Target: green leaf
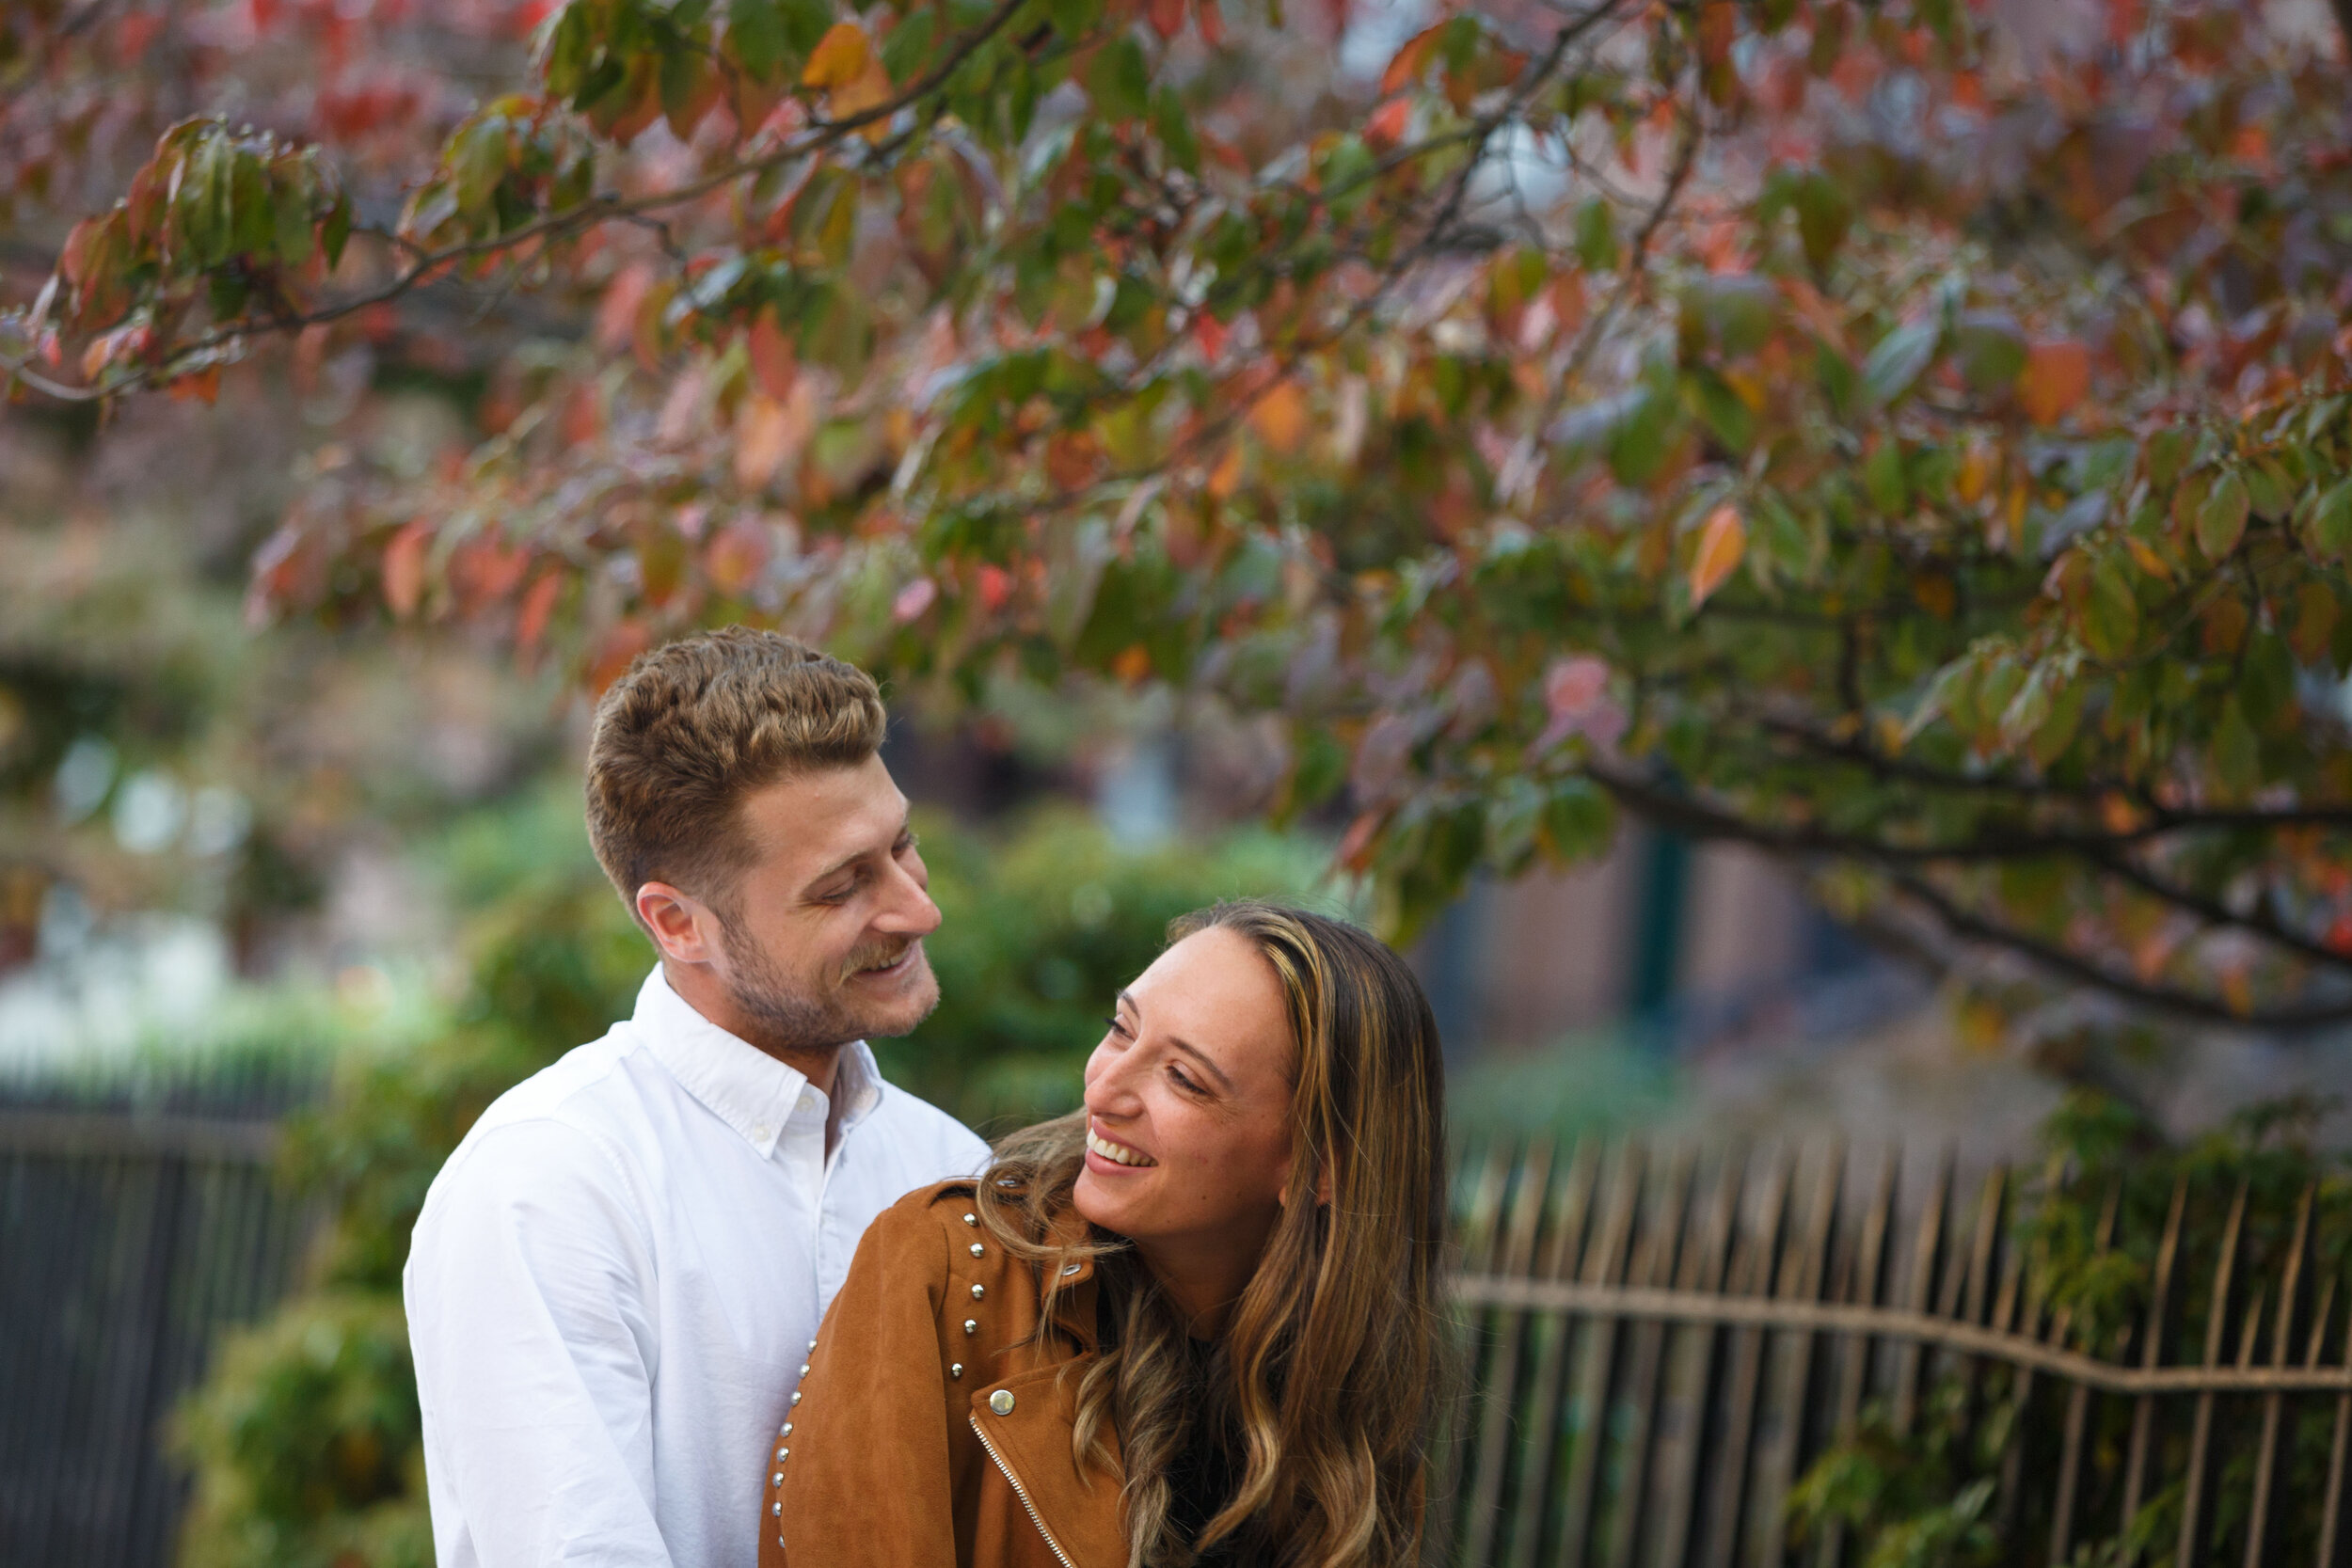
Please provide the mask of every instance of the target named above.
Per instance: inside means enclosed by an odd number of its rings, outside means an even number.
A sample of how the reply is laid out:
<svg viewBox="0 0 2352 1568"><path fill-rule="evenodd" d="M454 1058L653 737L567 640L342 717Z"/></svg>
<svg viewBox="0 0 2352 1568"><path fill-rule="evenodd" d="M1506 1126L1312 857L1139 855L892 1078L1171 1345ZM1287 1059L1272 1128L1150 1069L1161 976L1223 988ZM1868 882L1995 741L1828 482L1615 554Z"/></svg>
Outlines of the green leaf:
<svg viewBox="0 0 2352 1568"><path fill-rule="evenodd" d="M482 209L507 171L510 151L506 125L501 118L482 119L459 133L449 157L451 189L460 213L472 214Z"/></svg>
<svg viewBox="0 0 2352 1568"><path fill-rule="evenodd" d="M2084 603L2083 625L2086 645L2102 659L2121 658L2132 646L2138 631L2138 608L2132 583L2119 562L2112 556L2100 560L2093 569Z"/></svg>
<svg viewBox="0 0 2352 1568"><path fill-rule="evenodd" d="M2004 390L2014 384L2027 363L2027 342L2015 318L2006 312L1981 311L1963 314L1954 327L1954 352L1962 375L1971 388L1985 394Z"/></svg>
<svg viewBox="0 0 2352 1568"><path fill-rule="evenodd" d="M2200 547L2209 560L2217 562L2231 555L2242 537L2249 515L2250 500L2245 482L2234 469L2220 474L2197 509L2194 532Z"/></svg>
<svg viewBox="0 0 2352 1568"><path fill-rule="evenodd" d="M935 51L936 15L931 10L917 10L894 26L882 42L881 55L886 72L895 83L909 83L921 75L931 66Z"/></svg>
<svg viewBox="0 0 2352 1568"><path fill-rule="evenodd" d="M323 225L321 242L329 268L339 265L353 225L353 210L348 198L339 194Z"/></svg>
<svg viewBox="0 0 2352 1568"><path fill-rule="evenodd" d="M549 33L542 68L542 78L552 96L568 100L579 90L590 67L594 45L586 6L576 3L566 5L556 18Z"/></svg>
<svg viewBox="0 0 2352 1568"><path fill-rule="evenodd" d="M1586 778L1575 777L1555 784L1544 807L1539 832L1545 848L1555 861L1565 863L1588 860L1606 852L1613 841L1616 820L1614 802L1605 791Z"/></svg>
<svg viewBox="0 0 2352 1568"><path fill-rule="evenodd" d="M273 251L285 265L299 266L310 259L314 244L314 231L309 195L298 188L285 187L278 191L272 203L274 226Z"/></svg>
<svg viewBox="0 0 2352 1568"><path fill-rule="evenodd" d="M1863 387L1873 404L1882 408L1890 405L1906 393L1932 362L1942 336L1941 323L1930 318L1899 326L1882 339L1867 356L1863 371Z"/></svg>
<svg viewBox="0 0 2352 1568"><path fill-rule="evenodd" d="M2313 513L2312 528L2312 541L2319 552L2329 559L2344 561L2352 550L2352 477L2338 483L2321 497Z"/></svg>
<svg viewBox="0 0 2352 1568"><path fill-rule="evenodd" d="M2252 789L2259 776L2259 740L2236 699L2233 697L2224 703L2221 719L2213 731L2210 754L2217 780L2233 795L2242 796Z"/></svg>
<svg viewBox="0 0 2352 1568"><path fill-rule="evenodd" d="M2058 762L2071 745L2078 730L2088 693L2086 686L2078 680L2069 680L2058 691L2049 707L2048 716L2033 733L2028 742L2028 752L2037 766L2046 768Z"/></svg>
<svg viewBox="0 0 2352 1568"><path fill-rule="evenodd" d="M1862 472L1865 492L1877 511L1889 517L1900 517L1908 509L1909 496L1900 444L1892 438L1882 440L1865 462Z"/></svg>
<svg viewBox="0 0 2352 1568"><path fill-rule="evenodd" d="M2149 438L2145 448L2147 471L2151 486L2159 492L2169 491L2177 482L2190 455L2193 442L2189 432L2175 426L2158 432Z"/></svg>
<svg viewBox="0 0 2352 1568"><path fill-rule="evenodd" d="M1191 123L1191 117L1180 95L1172 87L1161 87L1152 93L1152 128L1170 165L1188 173L1198 174L1200 170L1200 147Z"/></svg>
<svg viewBox="0 0 2352 1568"><path fill-rule="evenodd" d="M1616 265L1618 251L1613 212L1607 200L1597 197L1587 200L1578 209L1574 228L1574 247L1579 258L1587 269L1598 272Z"/></svg>
<svg viewBox="0 0 2352 1568"><path fill-rule="evenodd" d="M1098 114L1112 120L1129 120L1142 118L1149 110L1150 69L1138 41L1131 35L1121 35L1104 47L1088 71L1087 86Z"/></svg>

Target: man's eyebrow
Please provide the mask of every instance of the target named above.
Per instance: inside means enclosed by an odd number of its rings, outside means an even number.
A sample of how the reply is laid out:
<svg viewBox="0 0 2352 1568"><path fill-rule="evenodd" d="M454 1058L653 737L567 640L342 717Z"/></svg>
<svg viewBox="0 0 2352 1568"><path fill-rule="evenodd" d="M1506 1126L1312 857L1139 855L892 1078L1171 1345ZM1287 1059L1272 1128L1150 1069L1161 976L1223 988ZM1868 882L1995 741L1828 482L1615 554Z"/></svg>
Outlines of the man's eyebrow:
<svg viewBox="0 0 2352 1568"><path fill-rule="evenodd" d="M1229 1076L1204 1053L1188 1042L1170 1036L1166 1043L1193 1059L1228 1093L1232 1092L1233 1085ZM1118 994L1118 1001L1136 1012L1140 1019L1141 1010L1131 991L1122 989Z"/></svg>

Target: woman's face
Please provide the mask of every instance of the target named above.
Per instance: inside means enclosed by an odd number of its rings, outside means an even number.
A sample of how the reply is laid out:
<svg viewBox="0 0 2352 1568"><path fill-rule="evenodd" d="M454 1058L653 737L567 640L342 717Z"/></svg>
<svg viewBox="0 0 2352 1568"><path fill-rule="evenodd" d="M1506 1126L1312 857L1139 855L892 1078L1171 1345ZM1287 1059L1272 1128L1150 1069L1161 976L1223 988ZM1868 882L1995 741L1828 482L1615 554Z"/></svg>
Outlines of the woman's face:
<svg viewBox="0 0 2352 1568"><path fill-rule="evenodd" d="M1252 1269L1277 1217L1291 1162L1292 1042L1282 991L1272 969L1248 939L1223 927L1208 927L1173 944L1118 999L1117 1013L1086 1067L1089 1148L1073 1195L1077 1212L1091 1224L1133 1240L1164 1280L1171 1268L1211 1275Z"/></svg>

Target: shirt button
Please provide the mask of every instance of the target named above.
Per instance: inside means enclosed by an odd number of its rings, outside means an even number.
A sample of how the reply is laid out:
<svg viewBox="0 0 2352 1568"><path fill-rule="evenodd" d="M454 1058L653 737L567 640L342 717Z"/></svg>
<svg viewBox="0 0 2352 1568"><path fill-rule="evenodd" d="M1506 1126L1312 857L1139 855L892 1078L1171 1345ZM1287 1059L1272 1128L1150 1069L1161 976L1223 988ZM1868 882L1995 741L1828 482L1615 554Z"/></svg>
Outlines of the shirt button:
<svg viewBox="0 0 2352 1568"><path fill-rule="evenodd" d="M771 1131L767 1124L761 1123L755 1125L752 1131L753 1139L756 1142L763 1142L767 1140Z"/></svg>
<svg viewBox="0 0 2352 1568"><path fill-rule="evenodd" d="M788 1421L780 1426L779 1435L788 1437L794 1430L792 1423ZM781 1451L778 1457L782 1457Z"/></svg>
<svg viewBox="0 0 2352 1568"><path fill-rule="evenodd" d="M964 1333L968 1336L976 1335L978 1325L976 1320L966 1319L962 1325Z"/></svg>
<svg viewBox="0 0 2352 1568"><path fill-rule="evenodd" d="M804 1090L798 1101L798 1108L803 1111L813 1110L816 1102L814 1094Z"/></svg>
<svg viewBox="0 0 2352 1568"><path fill-rule="evenodd" d="M977 1226L977 1222L976 1213L966 1212L961 1217L963 1223L968 1226Z"/></svg>
<svg viewBox="0 0 2352 1568"><path fill-rule="evenodd" d="M983 1285L976 1283L970 1289L970 1295L977 1300L984 1298L986 1292Z"/></svg>
<svg viewBox="0 0 2352 1568"><path fill-rule="evenodd" d="M952 1379L960 1380L964 1369L962 1363L951 1363L949 1370L949 1374Z"/></svg>
<svg viewBox="0 0 2352 1568"><path fill-rule="evenodd" d="M977 1242L969 1245L970 1255L976 1259L983 1257L985 1253L984 1244Z"/></svg>
<svg viewBox="0 0 2352 1568"><path fill-rule="evenodd" d="M795 1406L803 1400L803 1393L797 1390L791 1395L790 1403Z"/></svg>
<svg viewBox="0 0 2352 1568"><path fill-rule="evenodd" d="M771 1477L771 1486L781 1486L784 1477L782 1471L777 1471Z"/></svg>
<svg viewBox="0 0 2352 1568"><path fill-rule="evenodd" d="M1075 1275L1080 1272L1081 1264L1072 1263L1065 1266L1061 1272L1065 1277Z"/></svg>
<svg viewBox="0 0 2352 1568"><path fill-rule="evenodd" d="M804 1378L809 1372L812 1367L807 1363L803 1363L799 1371L800 1376Z"/></svg>
<svg viewBox="0 0 2352 1568"><path fill-rule="evenodd" d="M1012 1391L1001 1388L991 1394L988 1403L993 1412L1000 1417L1009 1415L1015 1407L1016 1401Z"/></svg>

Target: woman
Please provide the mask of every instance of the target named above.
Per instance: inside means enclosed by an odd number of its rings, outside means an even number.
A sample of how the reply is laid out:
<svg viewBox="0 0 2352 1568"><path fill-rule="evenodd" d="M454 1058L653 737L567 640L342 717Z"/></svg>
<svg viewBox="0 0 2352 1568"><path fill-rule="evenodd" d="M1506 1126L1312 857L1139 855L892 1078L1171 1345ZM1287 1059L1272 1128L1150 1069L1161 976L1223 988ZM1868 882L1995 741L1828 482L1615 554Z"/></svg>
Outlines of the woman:
<svg viewBox="0 0 2352 1568"><path fill-rule="evenodd" d="M1441 1207L1442 1079L1436 1024L1412 974L1388 947L1344 923L1262 903L1239 901L1179 920L1169 948L1125 991L1086 1069L1085 1110L1010 1136L983 1177L914 1192L874 1222L831 1309L773 1453L762 1529L762 1568L1166 1568L1194 1562L1295 1568L1399 1568L1417 1560L1424 1500L1424 1452L1439 1347L1435 1294Z"/></svg>

